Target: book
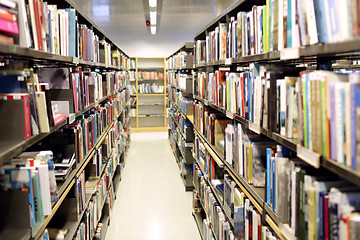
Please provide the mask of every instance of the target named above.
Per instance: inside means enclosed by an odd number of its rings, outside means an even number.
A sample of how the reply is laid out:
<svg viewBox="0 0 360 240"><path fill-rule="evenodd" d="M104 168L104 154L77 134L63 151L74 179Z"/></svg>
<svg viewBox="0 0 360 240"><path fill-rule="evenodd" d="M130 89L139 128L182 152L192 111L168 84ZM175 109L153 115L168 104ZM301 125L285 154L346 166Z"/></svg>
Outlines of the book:
<svg viewBox="0 0 360 240"><path fill-rule="evenodd" d="M23 105L22 114L23 112L23 120L20 122L23 122L23 126L17 126L24 130L24 133L23 133L21 138L25 140L29 139L32 136L31 131L32 133L31 126L31 121L30 116L31 118L30 107L30 99L29 94L23 93L16 93L12 94L0 94L0 98L1 100L10 101L21 101ZM9 112L5 113L8 114L12 114Z"/></svg>
<svg viewBox="0 0 360 240"><path fill-rule="evenodd" d="M28 193L30 220L29 218L31 228L35 227L36 223L35 215L34 196L32 181L31 174L31 169L27 167L20 167L18 168L14 166L8 165L10 166L4 166L0 168L2 179L1 183L3 190L8 191L14 191L18 190L27 192Z"/></svg>

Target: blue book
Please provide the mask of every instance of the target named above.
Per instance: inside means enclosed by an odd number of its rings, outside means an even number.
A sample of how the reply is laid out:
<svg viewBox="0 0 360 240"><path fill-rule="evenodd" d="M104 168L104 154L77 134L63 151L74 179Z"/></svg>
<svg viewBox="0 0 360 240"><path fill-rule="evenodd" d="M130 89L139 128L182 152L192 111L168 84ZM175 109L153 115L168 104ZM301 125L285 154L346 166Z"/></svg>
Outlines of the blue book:
<svg viewBox="0 0 360 240"><path fill-rule="evenodd" d="M68 13L68 52L69 56L74 57L76 56L76 15L75 9L68 8L64 10Z"/></svg>
<svg viewBox="0 0 360 240"><path fill-rule="evenodd" d="M273 157L272 160L271 168L272 174L272 181L271 179L272 185L272 205L273 211L275 211L276 205L276 157Z"/></svg>
<svg viewBox="0 0 360 240"><path fill-rule="evenodd" d="M355 144L355 147L353 147L353 152L352 152L354 159L352 159L352 168L354 169L358 169L357 162L357 154L358 156L357 149L357 145L356 135L356 131L352 131L352 134L356 136L352 136L353 139L356 139L352 142ZM355 94L355 115L357 111L358 112L360 113L360 90L359 85L356 85ZM358 116L355 116L355 124L354 126L356 130L357 128L357 127L359 123L357 122L358 120Z"/></svg>
<svg viewBox="0 0 360 240"><path fill-rule="evenodd" d="M24 191L28 192L29 205L30 215L30 221L31 227L35 227L36 222L35 218L34 195L31 174L31 169L24 167L20 167L18 168L14 166L4 166L1 170L2 181L3 189L6 191L13 191L17 190Z"/></svg>
<svg viewBox="0 0 360 240"><path fill-rule="evenodd" d="M271 148L267 148L266 151L266 201L269 206L271 205L271 172L272 174L271 167Z"/></svg>
<svg viewBox="0 0 360 240"><path fill-rule="evenodd" d="M314 0L314 5L316 20L317 28L318 32L318 36L319 42L326 43L328 43L327 29L326 26L326 19L324 11L324 0Z"/></svg>
<svg viewBox="0 0 360 240"><path fill-rule="evenodd" d="M320 227L321 227L320 231L318 231L320 240L324 240L325 232L325 220L324 216L325 210L324 199L327 194L328 196L328 193L326 192L321 192L319 195L319 203L318 207L320 212L319 213L319 221L321 225Z"/></svg>
<svg viewBox="0 0 360 240"><path fill-rule="evenodd" d="M0 93L27 93L27 79L23 71L4 71L0 73Z"/></svg>
<svg viewBox="0 0 360 240"><path fill-rule="evenodd" d="M338 38L339 32L338 20L337 13L336 0L328 0L329 2L329 7L331 22L330 27L331 25L331 33L328 33L332 35L333 42L335 42L339 40Z"/></svg>
<svg viewBox="0 0 360 240"><path fill-rule="evenodd" d="M245 224L244 217L244 208L243 206L241 207L235 207L234 210L234 235L236 239L243 239L244 235L244 228Z"/></svg>
<svg viewBox="0 0 360 240"><path fill-rule="evenodd" d="M292 8L291 0L287 0L287 11L288 9L287 18L287 47L290 48L292 47L292 22L291 17L293 9ZM269 33L270 35L270 30Z"/></svg>
<svg viewBox="0 0 360 240"><path fill-rule="evenodd" d="M345 91L343 87L341 90L341 117L342 115L341 122L341 127L340 125L341 131L341 138L343 141L343 143L345 142ZM343 150L343 154L342 159L340 159L343 165L346 165L345 149ZM343 144L343 145L342 148L345 148L344 144Z"/></svg>

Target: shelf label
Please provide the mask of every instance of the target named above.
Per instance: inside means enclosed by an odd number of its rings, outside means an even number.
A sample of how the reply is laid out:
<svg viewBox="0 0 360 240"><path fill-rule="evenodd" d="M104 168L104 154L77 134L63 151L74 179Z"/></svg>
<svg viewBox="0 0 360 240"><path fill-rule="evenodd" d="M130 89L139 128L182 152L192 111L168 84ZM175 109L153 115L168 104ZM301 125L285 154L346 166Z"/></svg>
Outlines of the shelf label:
<svg viewBox="0 0 360 240"><path fill-rule="evenodd" d="M225 58L225 65L231 65L232 63L232 59L231 58L227 58L226 60Z"/></svg>
<svg viewBox="0 0 360 240"><path fill-rule="evenodd" d="M249 129L254 132L258 134L261 134L260 126L252 122L249 122Z"/></svg>
<svg viewBox="0 0 360 240"><path fill-rule="evenodd" d="M234 119L234 114L232 112L228 111L226 111L226 116L231 119Z"/></svg>
<svg viewBox="0 0 360 240"><path fill-rule="evenodd" d="M311 150L304 147L300 145L297 145L297 157L301 158L303 160L307 163L315 167L315 168L319 168L320 166L320 154L316 153Z"/></svg>
<svg viewBox="0 0 360 240"><path fill-rule="evenodd" d="M280 59L282 60L295 59L299 59L300 57L300 48L296 47L292 48L286 48L280 51Z"/></svg>
<svg viewBox="0 0 360 240"><path fill-rule="evenodd" d="M73 123L75 120L75 114L69 114L68 119L69 124Z"/></svg>
<svg viewBox="0 0 360 240"><path fill-rule="evenodd" d="M208 100L205 100L204 98L204 103L207 107L209 104Z"/></svg>
<svg viewBox="0 0 360 240"><path fill-rule="evenodd" d="M78 63L79 65L79 58L77 57L73 57L73 63L77 65Z"/></svg>

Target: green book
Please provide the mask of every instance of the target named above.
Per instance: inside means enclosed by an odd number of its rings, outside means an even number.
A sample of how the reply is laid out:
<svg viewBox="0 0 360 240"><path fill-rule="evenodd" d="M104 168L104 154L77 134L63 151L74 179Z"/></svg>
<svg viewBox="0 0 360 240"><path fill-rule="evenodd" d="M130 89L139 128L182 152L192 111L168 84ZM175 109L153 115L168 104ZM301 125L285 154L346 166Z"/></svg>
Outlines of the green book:
<svg viewBox="0 0 360 240"><path fill-rule="evenodd" d="M264 53L267 52L267 46L268 42L266 40L267 32L268 30L266 26L267 26L267 20L268 22L267 15L267 9L266 5L265 5L262 10L263 10L263 37L262 35L263 39L263 51Z"/></svg>
<svg viewBox="0 0 360 240"><path fill-rule="evenodd" d="M306 238L304 211L305 203L305 197L304 184L306 171L303 169L302 168L299 172L299 186L298 205L298 227L299 239L301 240L305 240Z"/></svg>

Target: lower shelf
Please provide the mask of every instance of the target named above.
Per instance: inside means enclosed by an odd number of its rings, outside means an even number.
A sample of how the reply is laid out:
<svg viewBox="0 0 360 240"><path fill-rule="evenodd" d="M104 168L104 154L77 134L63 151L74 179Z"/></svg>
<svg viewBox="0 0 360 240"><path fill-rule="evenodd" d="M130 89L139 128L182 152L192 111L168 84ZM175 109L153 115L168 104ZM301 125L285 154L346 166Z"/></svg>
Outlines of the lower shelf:
<svg viewBox="0 0 360 240"><path fill-rule="evenodd" d="M192 214L197 225L201 238L202 240L203 238L203 219L201 213L197 213L193 211Z"/></svg>
<svg viewBox="0 0 360 240"><path fill-rule="evenodd" d="M139 127L137 128L132 128L131 131L134 132L157 132L168 131L168 127Z"/></svg>

